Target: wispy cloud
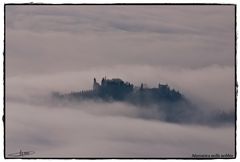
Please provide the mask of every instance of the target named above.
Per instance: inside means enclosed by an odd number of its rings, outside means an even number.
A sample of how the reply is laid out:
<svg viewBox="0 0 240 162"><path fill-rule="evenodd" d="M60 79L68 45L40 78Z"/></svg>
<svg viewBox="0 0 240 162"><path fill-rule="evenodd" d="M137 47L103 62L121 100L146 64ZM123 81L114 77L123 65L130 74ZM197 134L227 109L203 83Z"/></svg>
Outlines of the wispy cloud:
<svg viewBox="0 0 240 162"><path fill-rule="evenodd" d="M164 123L158 121L144 120L140 118L135 118L129 117L123 114L134 114L130 107L123 104L118 105L114 104L109 105L88 103L87 106L83 104L76 105L74 109L70 107L61 108L51 106L51 107L14 103L8 103L12 110L7 110L8 114L6 132L7 130L7 145L6 150L8 154L14 151L19 151L20 148L26 150L34 150L36 153L32 156L39 157L190 157L194 154L226 154L224 153L234 154L234 127L213 128L198 126L188 126ZM120 115L121 111L125 113ZM88 111L94 111L91 113Z"/></svg>

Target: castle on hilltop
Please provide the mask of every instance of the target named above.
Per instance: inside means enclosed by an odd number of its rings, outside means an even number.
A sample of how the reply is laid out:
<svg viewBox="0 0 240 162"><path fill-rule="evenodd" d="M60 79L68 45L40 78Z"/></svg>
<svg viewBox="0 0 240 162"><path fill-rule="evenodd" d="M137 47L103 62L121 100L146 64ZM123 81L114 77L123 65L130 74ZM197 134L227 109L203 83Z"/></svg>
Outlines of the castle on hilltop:
<svg viewBox="0 0 240 162"><path fill-rule="evenodd" d="M94 78L93 83L93 91L97 94L102 98L110 98L118 100L123 100L126 96L132 92L133 92L133 85L128 82L125 82L120 79L116 78L112 79L106 79L106 77L103 77L100 85L96 80L96 78Z"/></svg>
<svg viewBox="0 0 240 162"><path fill-rule="evenodd" d="M89 90L85 91L72 92L68 94L63 94L55 93L54 96L60 98L66 98L72 100L80 100L91 99L95 100L114 101L122 101L130 103L137 105L141 105L156 104L164 102L175 103L173 102L181 101L185 100L183 95L177 91L173 89L170 89L169 85L158 84L158 87L154 88L148 88L142 84L139 86L135 86L132 84L128 82L124 82L124 81L118 78L108 79L106 77L102 78L101 83L97 82L96 78L93 79L93 88Z"/></svg>
<svg viewBox="0 0 240 162"><path fill-rule="evenodd" d="M145 101L145 99L159 101L166 100L172 101L176 101L182 99L183 96L177 91L173 89L169 89L171 88L166 84L166 85L162 84L158 84L158 88L148 88L143 86L143 84L142 83L140 87L135 86L132 84L128 82L124 82L124 81L118 78L108 79L106 77L102 78L101 83L98 83L94 77L93 82L93 88L92 90L95 95L103 99L124 100L129 100L133 99L134 100L139 99Z"/></svg>
<svg viewBox="0 0 240 162"><path fill-rule="evenodd" d="M205 114L200 111L200 109L187 100L184 95L183 95L178 91L169 87L167 84L161 84L159 83L157 87L149 88L142 83L140 86L135 86L130 83L118 78L108 79L104 77L99 84L95 77L93 80L93 85L92 89L87 90L83 91L78 91L72 92L65 94L61 94L57 92L53 92L52 95L55 99L59 99L62 101L75 101L79 102L84 101L94 101L107 103L116 102L124 102L140 108L141 109L151 110L145 114L140 110L138 116L142 116L145 118L149 118L149 114L154 118L170 122L177 122L179 123L196 120L195 115L200 116ZM206 118L214 123L215 121L224 122L229 122L234 121L234 113L225 113L223 112L211 117L207 116ZM200 117L196 121L201 120L198 122L206 122L204 117L202 121Z"/></svg>

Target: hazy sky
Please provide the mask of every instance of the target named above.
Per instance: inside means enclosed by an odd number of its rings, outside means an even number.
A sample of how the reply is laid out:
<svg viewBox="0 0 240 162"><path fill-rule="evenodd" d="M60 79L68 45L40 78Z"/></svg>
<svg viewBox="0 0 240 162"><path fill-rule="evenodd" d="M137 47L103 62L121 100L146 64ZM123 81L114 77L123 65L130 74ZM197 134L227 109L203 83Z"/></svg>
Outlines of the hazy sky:
<svg viewBox="0 0 240 162"><path fill-rule="evenodd" d="M78 71L89 68L96 68L109 67L119 65L137 65L164 66L180 68L201 68L216 65L234 67L234 6L162 6L157 6L6 6L6 29L7 75L11 76L20 74L39 73L46 73L68 71Z"/></svg>
<svg viewBox="0 0 240 162"><path fill-rule="evenodd" d="M187 97L204 109L234 111L234 79L235 33L234 6L213 5L195 6L154 5L142 6L110 5L102 6L72 5L74 6L6 5L6 40L6 89L7 101L6 105L7 129L7 151L12 152L18 151L20 146L26 149L33 149L39 153L35 156L163 156L179 156L190 157L193 150L197 153L233 153L234 147L234 127L217 128L185 126L153 121L147 121L137 118L138 110L134 107L120 103L110 104L104 104L86 103L58 109L47 99L47 95L52 91L67 92L91 88L94 76L99 80L104 76L110 78L117 77L133 83L139 86L143 81L151 87L156 86L159 82L166 83L179 90ZM106 132L94 130L101 125ZM162 129L168 129L170 133L162 134ZM152 133L141 135L146 130ZM101 146L102 152L98 152L100 148L96 146ZM81 146L81 142L85 142L85 146ZM76 114L82 116L80 120ZM67 113L65 117L61 114ZM115 108L116 112L110 108ZM35 113L40 114L35 117ZM202 132L207 132L203 136ZM187 136L188 140L183 139ZM61 135L62 131L66 132Z"/></svg>

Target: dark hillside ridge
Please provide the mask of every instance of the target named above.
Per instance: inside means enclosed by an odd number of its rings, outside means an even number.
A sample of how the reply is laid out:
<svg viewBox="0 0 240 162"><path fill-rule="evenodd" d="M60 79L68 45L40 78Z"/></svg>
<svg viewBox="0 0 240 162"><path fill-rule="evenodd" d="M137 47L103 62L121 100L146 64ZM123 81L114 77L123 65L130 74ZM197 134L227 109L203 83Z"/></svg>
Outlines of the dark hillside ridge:
<svg viewBox="0 0 240 162"><path fill-rule="evenodd" d="M138 87L130 83L117 78L111 79L102 78L100 85L94 77L93 84L93 89L85 91L73 92L66 94L61 94L55 91L52 95L54 98L60 100L75 101L79 102L88 100L104 102L108 103L113 102L124 102L138 107L142 110L147 110L146 113L139 114L140 117L146 118L157 119L169 122L180 123L194 123L205 124L216 125L224 123L233 123L235 118L234 112L219 112L205 113L195 105L192 104L185 96L175 89L171 89L168 85L158 84L158 87L152 88L147 88L142 84ZM154 112L154 115L149 115L149 112Z"/></svg>
<svg viewBox="0 0 240 162"><path fill-rule="evenodd" d="M102 78L101 84L98 83L94 77L93 84L93 88L92 90L76 92L72 92L68 94L64 95L61 95L57 93L54 94L59 97L63 97L79 99L100 99L106 101L124 101L137 104L141 104L146 105L154 103L165 102L175 102L182 101L184 100L184 96L182 94L166 85L159 84L157 88L145 88L142 83L140 87L137 87L133 85L120 79L110 79Z"/></svg>

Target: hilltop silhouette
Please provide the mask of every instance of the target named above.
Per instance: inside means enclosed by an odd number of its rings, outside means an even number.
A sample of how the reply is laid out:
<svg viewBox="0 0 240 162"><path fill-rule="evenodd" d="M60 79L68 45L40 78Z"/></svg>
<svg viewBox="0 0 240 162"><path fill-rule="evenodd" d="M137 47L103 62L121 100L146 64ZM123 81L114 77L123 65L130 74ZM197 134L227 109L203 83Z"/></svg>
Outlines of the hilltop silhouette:
<svg viewBox="0 0 240 162"><path fill-rule="evenodd" d="M100 85L96 80L94 77L93 83L93 87L91 90L76 92L72 92L68 94L60 95L62 94L55 93L54 95L58 97L63 97L71 99L100 99L106 101L124 101L129 102L135 104L141 104L145 105L154 103L167 102L176 102L185 100L184 96L179 92L173 89L172 89L167 85L159 84L157 88L150 88L144 87L142 83L141 86L138 87L128 82L124 82L123 80L117 78L111 79L102 78Z"/></svg>
<svg viewBox="0 0 240 162"><path fill-rule="evenodd" d="M158 119L163 120L168 122L187 123L198 123L216 125L223 123L230 123L234 122L235 116L235 112L226 112L222 111L220 112L216 111L209 114L204 113L198 106L194 105L182 94L178 91L170 88L167 84L158 84L158 87L152 88L147 88L143 83L139 86L135 86L130 83L117 78L111 79L102 78L101 83L98 83L94 77L93 82L93 88L89 90L85 91L73 92L65 94L61 94L55 91L52 95L53 97L61 100L74 101L78 102L91 100L95 101L99 101L108 103L113 102L124 102L138 107L142 110L148 110L143 113L139 116L145 118ZM153 112L153 110L155 114L150 114L147 112Z"/></svg>

